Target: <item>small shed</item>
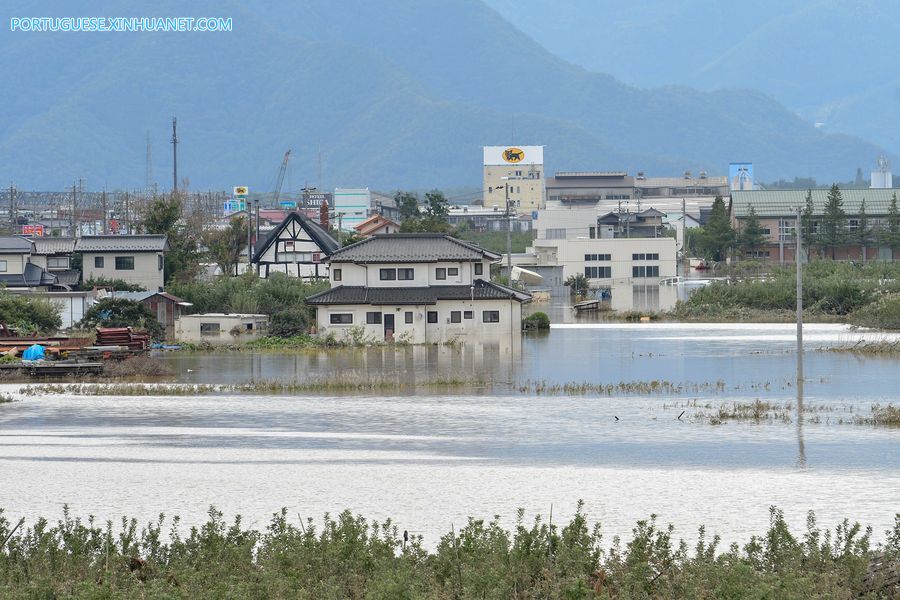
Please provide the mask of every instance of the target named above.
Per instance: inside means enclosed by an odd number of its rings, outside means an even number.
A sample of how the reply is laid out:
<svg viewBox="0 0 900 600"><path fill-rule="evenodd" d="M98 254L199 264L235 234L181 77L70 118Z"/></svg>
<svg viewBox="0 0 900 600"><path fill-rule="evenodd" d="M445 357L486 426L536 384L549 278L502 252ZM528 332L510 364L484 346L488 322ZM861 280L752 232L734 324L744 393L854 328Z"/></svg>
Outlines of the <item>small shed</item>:
<svg viewBox="0 0 900 600"><path fill-rule="evenodd" d="M215 345L235 344L253 340L268 334L268 316L264 314L226 313L208 313L204 314L183 315L175 321L175 340L181 342L201 343L205 342Z"/></svg>
<svg viewBox="0 0 900 600"><path fill-rule="evenodd" d="M166 292L146 292L114 292L113 297L132 300L145 305L164 328L167 339L173 339L175 335L175 323L181 316L182 309L193 305L180 298Z"/></svg>

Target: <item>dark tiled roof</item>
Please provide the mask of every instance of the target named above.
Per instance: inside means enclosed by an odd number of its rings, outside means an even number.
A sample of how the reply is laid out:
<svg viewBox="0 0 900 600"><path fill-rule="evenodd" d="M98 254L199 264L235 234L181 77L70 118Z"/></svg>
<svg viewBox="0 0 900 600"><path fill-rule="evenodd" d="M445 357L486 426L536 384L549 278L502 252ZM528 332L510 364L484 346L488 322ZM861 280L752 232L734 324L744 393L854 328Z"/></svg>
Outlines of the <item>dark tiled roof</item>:
<svg viewBox="0 0 900 600"><path fill-rule="evenodd" d="M450 261L476 261L485 259L494 260L500 259L500 255L484 249L473 243L462 241L445 234L435 233L396 234L378 235L338 250L331 256L331 262L396 263Z"/></svg>
<svg viewBox="0 0 900 600"><path fill-rule="evenodd" d="M313 220L298 212L291 212L283 219L281 223L269 232L266 236L258 241L254 249L253 262L258 262L260 258L277 239L279 235L292 220L297 220L301 226L327 257L338 249L339 244L329 233Z"/></svg>
<svg viewBox="0 0 900 600"><path fill-rule="evenodd" d="M66 269L68 270L55 271L52 273L57 279L57 284L59 285L71 287L77 285L81 279L81 271L77 269Z"/></svg>
<svg viewBox="0 0 900 600"><path fill-rule="evenodd" d="M482 280L476 280L474 289L467 285L458 285L419 287L385 287L339 286L307 298L306 303L314 305L368 304L375 305L411 305L434 304L439 300L474 300L512 299L522 302L530 301L531 297L529 293L520 291Z"/></svg>
<svg viewBox="0 0 900 600"><path fill-rule="evenodd" d="M30 253L33 249L32 242L28 239L16 236L2 236L0 239L0 252L13 253Z"/></svg>
<svg viewBox="0 0 900 600"><path fill-rule="evenodd" d="M0 282L8 287L26 287L47 286L56 284L57 280L56 276L31 263L26 263L23 274L6 274L0 275Z"/></svg>
<svg viewBox="0 0 900 600"><path fill-rule="evenodd" d="M75 248L77 252L159 252L168 250L167 235L145 234L147 235L109 235L85 236L78 238Z"/></svg>
<svg viewBox="0 0 900 600"><path fill-rule="evenodd" d="M72 237L35 237L31 239L34 245L34 254L39 255L62 254L70 253L74 252L76 239Z"/></svg>

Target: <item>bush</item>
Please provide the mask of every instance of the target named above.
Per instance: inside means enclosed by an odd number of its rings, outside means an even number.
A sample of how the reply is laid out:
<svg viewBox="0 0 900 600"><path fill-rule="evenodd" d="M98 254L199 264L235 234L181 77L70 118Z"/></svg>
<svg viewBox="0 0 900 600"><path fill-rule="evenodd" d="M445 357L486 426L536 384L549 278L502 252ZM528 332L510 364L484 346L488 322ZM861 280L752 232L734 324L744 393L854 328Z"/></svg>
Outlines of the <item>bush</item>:
<svg viewBox="0 0 900 600"><path fill-rule="evenodd" d="M110 288L115 291L136 292L147 291L145 288L137 284L129 283L121 279L110 279L102 278L92 278L81 282L78 289L85 290L91 290L95 288Z"/></svg>
<svg viewBox="0 0 900 600"><path fill-rule="evenodd" d="M155 339L163 339L164 331L162 326L146 306L136 301L120 298L106 298L94 304L85 314L79 325L84 328L101 327L129 327L145 330Z"/></svg>
<svg viewBox="0 0 900 600"><path fill-rule="evenodd" d="M891 294L880 299L852 313L851 318L852 323L860 326L881 329L896 330L900 330L900 294Z"/></svg>
<svg viewBox="0 0 900 600"><path fill-rule="evenodd" d="M308 311L302 307L296 307L277 312L271 316L269 331L272 336L283 338L287 338L304 335L309 333L310 323L310 316Z"/></svg>
<svg viewBox="0 0 900 600"><path fill-rule="evenodd" d="M547 314L543 312L536 312L523 319L523 327L526 331L537 330L545 330L550 328L550 320Z"/></svg>
<svg viewBox="0 0 900 600"><path fill-rule="evenodd" d="M20 332L54 333L61 327L62 323L57 306L48 299L39 295L16 295L3 291L0 295L0 321Z"/></svg>
<svg viewBox="0 0 900 600"><path fill-rule="evenodd" d="M330 285L326 282L311 283L280 273L275 273L263 280L250 272L237 277L220 277L211 282L172 283L167 287L167 291L193 304L192 311L196 313L217 312L258 312L273 317L281 311L298 309L307 310L304 304L305 297L326 290Z"/></svg>

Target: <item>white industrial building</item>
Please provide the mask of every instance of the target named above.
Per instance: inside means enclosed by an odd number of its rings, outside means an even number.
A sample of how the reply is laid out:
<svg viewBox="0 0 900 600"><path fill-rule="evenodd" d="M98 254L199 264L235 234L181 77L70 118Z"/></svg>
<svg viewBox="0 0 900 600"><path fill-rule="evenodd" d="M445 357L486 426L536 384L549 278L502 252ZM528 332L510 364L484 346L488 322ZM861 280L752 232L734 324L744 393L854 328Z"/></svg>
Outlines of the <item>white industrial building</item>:
<svg viewBox="0 0 900 600"><path fill-rule="evenodd" d="M368 218L373 207L372 200L372 194L368 188L338 188L334 190L332 211L334 215L333 224L339 226L341 231L351 232Z"/></svg>
<svg viewBox="0 0 900 600"><path fill-rule="evenodd" d="M527 214L544 206L545 184L543 146L484 146L483 151L483 207L490 209L495 207L505 212L507 199L513 212Z"/></svg>

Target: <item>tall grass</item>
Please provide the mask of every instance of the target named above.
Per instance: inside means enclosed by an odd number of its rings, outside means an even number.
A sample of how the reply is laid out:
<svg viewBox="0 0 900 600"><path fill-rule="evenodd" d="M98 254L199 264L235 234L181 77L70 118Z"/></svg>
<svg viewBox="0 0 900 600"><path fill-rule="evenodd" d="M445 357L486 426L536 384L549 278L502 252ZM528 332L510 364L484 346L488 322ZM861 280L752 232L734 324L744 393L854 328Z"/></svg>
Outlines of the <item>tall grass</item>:
<svg viewBox="0 0 900 600"><path fill-rule="evenodd" d="M872 559L881 555L888 564L900 554L900 514L882 547L872 548L871 530L845 520L831 530L822 530L810 512L804 532L791 531L779 509L771 508L769 528L740 545L721 548L718 536L709 536L702 526L694 547L676 539L674 528L661 526L654 517L636 523L629 540L604 541L600 525L591 526L580 502L575 515L564 525L538 517L529 523L521 510L511 530L496 517L491 520L472 519L442 536L433 551L426 550L420 537L412 536L407 542L397 523L369 521L346 511L321 521L293 519L284 509L274 514L263 529L248 528L239 516L228 522L216 508L210 508L207 522L184 533L178 519L159 518L141 527L136 520L123 517L119 523L77 519L64 507L62 518L54 523L43 518L21 528L0 515L0 596L13 600L39 598L398 598L615 598L623 600L642 598L812 598L891 597L881 581L864 578Z"/></svg>

